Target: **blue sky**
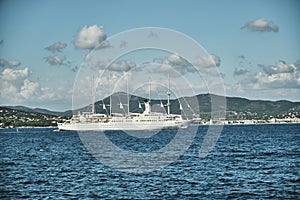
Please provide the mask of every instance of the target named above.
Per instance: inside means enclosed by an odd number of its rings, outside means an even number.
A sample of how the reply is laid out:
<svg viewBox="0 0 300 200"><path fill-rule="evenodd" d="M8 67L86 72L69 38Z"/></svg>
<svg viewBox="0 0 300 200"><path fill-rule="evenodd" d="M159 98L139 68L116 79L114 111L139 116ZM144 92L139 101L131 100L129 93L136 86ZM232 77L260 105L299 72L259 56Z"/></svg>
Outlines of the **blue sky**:
<svg viewBox="0 0 300 200"><path fill-rule="evenodd" d="M0 73L0 105L24 105L34 107L40 107L57 110L71 109L72 91L78 67L92 48L83 46L78 43L79 33L85 29L99 33L91 36L101 40L130 29L146 27L159 27L171 29L181 32L192 38L204 47L208 53L218 58L218 69L222 75L226 95L243 97L251 99L265 99L274 100L285 99L295 101L300 101L300 28L299 24L300 14L300 1L292 0L232 0L220 1L216 0L198 1L160 1L156 0L150 1L106 1L30 0L25 1L9 0L0 2Z"/></svg>

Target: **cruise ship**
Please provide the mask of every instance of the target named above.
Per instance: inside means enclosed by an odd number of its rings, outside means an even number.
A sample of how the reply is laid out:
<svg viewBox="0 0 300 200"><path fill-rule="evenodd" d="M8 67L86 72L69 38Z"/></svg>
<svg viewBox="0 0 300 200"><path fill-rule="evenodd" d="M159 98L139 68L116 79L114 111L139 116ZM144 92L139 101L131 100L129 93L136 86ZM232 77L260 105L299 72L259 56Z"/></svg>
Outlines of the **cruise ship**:
<svg viewBox="0 0 300 200"><path fill-rule="evenodd" d="M145 109L142 113L129 113L129 97L128 100L128 113L124 115L125 114L112 113L111 110L112 105L111 96L110 97L110 114L101 114L95 113L94 108L94 103L92 103L92 112L83 112L73 116L70 120L57 124L59 130L84 131L96 131L119 130L153 130L172 129L187 128L193 121L188 119L183 119L182 115L176 114L172 114L170 111L170 97L171 93L169 88L167 94L168 98L167 105L167 113L155 112L151 111L151 101L150 97L144 101L144 105ZM102 107L106 107L104 103ZM121 102L119 106L122 106Z"/></svg>

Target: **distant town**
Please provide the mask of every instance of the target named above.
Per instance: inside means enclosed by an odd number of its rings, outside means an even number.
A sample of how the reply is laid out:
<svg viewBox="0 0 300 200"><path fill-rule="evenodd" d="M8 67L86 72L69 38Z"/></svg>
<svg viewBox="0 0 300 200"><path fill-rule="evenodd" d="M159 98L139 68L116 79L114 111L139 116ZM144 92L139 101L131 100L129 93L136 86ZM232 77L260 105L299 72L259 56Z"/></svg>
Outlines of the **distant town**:
<svg viewBox="0 0 300 200"><path fill-rule="evenodd" d="M245 112L240 112L231 111L227 112L225 119L207 120L199 118L200 119L195 119L194 123L199 124L207 125L214 124L266 124L275 124L294 123L300 123L299 112L291 112L284 114L277 115L275 116L266 114L258 117L257 113Z"/></svg>
<svg viewBox="0 0 300 200"><path fill-rule="evenodd" d="M12 109L4 107L0 107L0 127L3 128L25 127L55 127L57 126L57 122L62 121L66 121L67 117L58 116L45 114L41 113L31 112L22 111L14 109Z"/></svg>

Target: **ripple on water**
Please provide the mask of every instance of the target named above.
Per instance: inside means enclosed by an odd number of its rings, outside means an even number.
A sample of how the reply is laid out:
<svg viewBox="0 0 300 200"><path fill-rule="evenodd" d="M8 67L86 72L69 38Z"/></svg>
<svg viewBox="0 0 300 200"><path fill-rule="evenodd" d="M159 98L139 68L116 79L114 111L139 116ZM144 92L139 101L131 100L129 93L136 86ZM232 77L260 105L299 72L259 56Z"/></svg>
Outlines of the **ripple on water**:
<svg viewBox="0 0 300 200"><path fill-rule="evenodd" d="M198 153L208 126L201 126L193 142L187 152L176 161L163 169L144 174L124 173L109 168L100 163L90 155L82 144L76 132L54 132L50 129L20 129L18 133L14 129L0 130L1 152L0 166L1 178L0 184L1 188L0 195L2 199L114 199L171 199L175 198L182 199L219 199L230 198L253 199L297 199L300 195L300 172L299 168L300 152L300 125L252 125L248 126L225 126L215 147L207 157L199 159ZM150 152L159 149L170 142L174 136L174 131L165 131L151 138L135 138L131 136L121 135L115 132L106 134L111 140L125 150L136 152Z"/></svg>

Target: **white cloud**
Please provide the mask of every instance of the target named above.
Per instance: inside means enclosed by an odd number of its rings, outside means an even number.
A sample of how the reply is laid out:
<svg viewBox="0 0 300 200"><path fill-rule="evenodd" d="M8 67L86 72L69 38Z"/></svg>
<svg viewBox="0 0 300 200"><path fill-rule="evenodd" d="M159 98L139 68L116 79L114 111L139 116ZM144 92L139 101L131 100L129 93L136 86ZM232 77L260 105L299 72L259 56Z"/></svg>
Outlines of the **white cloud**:
<svg viewBox="0 0 300 200"><path fill-rule="evenodd" d="M136 64L132 61L124 60L122 60L111 64L107 69L113 71L127 72L136 67Z"/></svg>
<svg viewBox="0 0 300 200"><path fill-rule="evenodd" d="M171 54L165 61L165 64L168 64L172 66L184 66L182 67L190 66L191 64L179 55L177 53L173 53L175 54Z"/></svg>
<svg viewBox="0 0 300 200"><path fill-rule="evenodd" d="M65 61L66 58L64 57L59 56L55 55L53 56L49 56L45 57L45 60L48 64L53 65L65 65L64 61Z"/></svg>
<svg viewBox="0 0 300 200"><path fill-rule="evenodd" d="M191 61L191 63L176 53L175 53L163 58L157 58L153 60L153 62L157 62L159 63L159 67L158 67L152 72L157 73L162 73L167 74L171 76L181 76L189 73L193 73L197 71L199 71L203 76L207 75L212 76L219 76L220 74L217 69L213 69L215 68L213 67L220 66L221 62L221 61L220 57L214 54L206 55L202 55L195 58L195 60Z"/></svg>
<svg viewBox="0 0 300 200"><path fill-rule="evenodd" d="M4 69L4 70L1 75L1 79L7 81L13 81L17 80L21 78L25 78L29 77L30 73L31 75L31 70L30 72L29 68L26 68L22 70L15 70L8 68Z"/></svg>
<svg viewBox="0 0 300 200"><path fill-rule="evenodd" d="M185 74L185 73L194 71L194 69L193 65L176 53L174 53L163 59L159 59L160 62L161 60L161 64L159 66L154 72L159 73L166 73L173 76L176 76Z"/></svg>
<svg viewBox="0 0 300 200"><path fill-rule="evenodd" d="M271 22L265 19L261 18L253 21L248 22L241 28L243 29L245 28L252 31L264 32L268 32L272 31L273 32L277 32L279 31L279 27Z"/></svg>
<svg viewBox="0 0 300 200"><path fill-rule="evenodd" d="M8 63L9 66L20 66L21 64L21 62L17 60L9 60Z"/></svg>
<svg viewBox="0 0 300 200"><path fill-rule="evenodd" d="M250 71L246 69L241 69L235 68L234 73L232 73L236 76L239 76L244 75L249 73Z"/></svg>
<svg viewBox="0 0 300 200"><path fill-rule="evenodd" d="M21 62L17 60L10 60L0 59L0 67L16 67L21 65Z"/></svg>
<svg viewBox="0 0 300 200"><path fill-rule="evenodd" d="M7 104L28 103L33 102L37 103L39 102L44 104L47 102L58 100L65 100L71 96L68 96L66 91L60 91L60 94L53 91L53 89L46 87L41 87L39 83L34 81L30 80L31 73L33 72L28 68L17 70L6 68L0 74L0 104Z"/></svg>
<svg viewBox="0 0 300 200"><path fill-rule="evenodd" d="M53 52L61 52L61 50L67 47L67 44L66 43L56 42L55 43L45 48L45 50L47 50Z"/></svg>
<svg viewBox="0 0 300 200"><path fill-rule="evenodd" d="M263 65L259 65L259 67L261 67L265 73L269 75L283 73L294 73L297 69L295 65L296 64L288 64L284 61L280 61L276 63L276 65L272 66L274 65L267 66Z"/></svg>
<svg viewBox="0 0 300 200"><path fill-rule="evenodd" d="M30 99L30 97L35 96L37 95L34 95L38 88L39 84L35 82L31 82L30 80L26 79L25 79L21 88L20 93L25 99Z"/></svg>
<svg viewBox="0 0 300 200"><path fill-rule="evenodd" d="M80 67L84 67L88 69L88 68L92 70L106 70L120 72L127 72L136 67L136 63L130 60L123 60L115 61L111 63L111 60L100 60L99 57L93 56L91 57L87 56L83 66Z"/></svg>
<svg viewBox="0 0 300 200"><path fill-rule="evenodd" d="M214 62L215 65L219 67L221 63L221 61L220 57L214 54L210 54L211 57Z"/></svg>
<svg viewBox="0 0 300 200"><path fill-rule="evenodd" d="M94 25L90 26L85 26L77 33L75 43L75 47L82 49L92 49L102 47L102 48L106 47L110 46L109 45L108 41L106 41L106 34L104 31L102 26L98 25Z"/></svg>
<svg viewBox="0 0 300 200"><path fill-rule="evenodd" d="M26 84L28 84L28 79L31 73L31 72L28 67L22 70L15 70L8 68L7 67L0 75L0 79L1 85L0 83L1 95L0 93L1 99L7 99L11 101L18 101L22 99L23 97L20 93L22 87Z"/></svg>
<svg viewBox="0 0 300 200"><path fill-rule="evenodd" d="M295 88L300 87L299 81L298 80L299 78L300 77L293 73L283 73L271 74L271 75L260 72L256 74L254 78L255 82L253 85L253 88L256 89L275 88Z"/></svg>
<svg viewBox="0 0 300 200"><path fill-rule="evenodd" d="M57 96L54 91L50 88L46 87L41 87L41 91L44 95L43 94L42 99L46 99L44 100L51 99L55 99L56 95Z"/></svg>
<svg viewBox="0 0 300 200"><path fill-rule="evenodd" d="M66 59L66 57L59 56L57 55L52 55L54 56L50 56L44 57L46 63L47 63L52 66L65 66L70 68L72 72L76 72L77 71L79 67L76 65L75 65L70 61Z"/></svg>
<svg viewBox="0 0 300 200"><path fill-rule="evenodd" d="M243 88L256 90L259 89L272 89L295 88L299 88L300 86L300 72L297 68L295 63L289 64L283 61L278 61L275 66L271 65L270 66L258 65L263 70L254 74L249 72L245 72L246 77L238 83Z"/></svg>
<svg viewBox="0 0 300 200"><path fill-rule="evenodd" d="M300 87L299 79L300 77L300 72L297 68L295 63L289 64L284 61L280 60L280 61L275 64L277 65L264 66L266 65L257 65L262 68L263 72L260 72L255 75L254 80L256 80L256 82L254 86L256 88L295 88Z"/></svg>
<svg viewBox="0 0 300 200"><path fill-rule="evenodd" d="M221 61L220 57L214 54L212 54L208 55L198 56L198 57L196 61L195 65L201 68L205 67L209 67L220 66L221 62Z"/></svg>
<svg viewBox="0 0 300 200"><path fill-rule="evenodd" d="M250 98L267 99L285 99L292 100L299 99L300 89L300 68L298 68L298 61L294 63L288 63L282 60L273 65L258 65L260 70L258 72L244 71L238 71L241 69L236 69L234 73L241 73L241 74L235 83L225 85L228 94L232 96L241 96Z"/></svg>

